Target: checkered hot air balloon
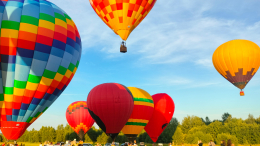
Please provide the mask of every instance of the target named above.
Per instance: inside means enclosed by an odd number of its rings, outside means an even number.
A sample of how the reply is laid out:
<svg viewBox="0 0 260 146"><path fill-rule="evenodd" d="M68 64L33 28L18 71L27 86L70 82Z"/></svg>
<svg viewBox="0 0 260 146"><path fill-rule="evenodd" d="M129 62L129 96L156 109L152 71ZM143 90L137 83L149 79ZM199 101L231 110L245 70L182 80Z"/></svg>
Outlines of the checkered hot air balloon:
<svg viewBox="0 0 260 146"><path fill-rule="evenodd" d="M125 42L132 31L136 28L152 9L156 1L157 0L89 0L92 7L100 18L102 19L104 23L110 27L116 34L120 36L123 40L120 50L120 52L121 52L125 53L127 50L125 46Z"/></svg>
<svg viewBox="0 0 260 146"><path fill-rule="evenodd" d="M10 140L16 140L23 134L27 127L37 119L55 101L68 85L73 77L78 67L81 54L81 40L77 29L74 23L71 19L65 12L55 5L45 0L0 0L0 33L1 37L0 46L1 67L0 76L0 101L1 123L1 130L5 137Z"/></svg>
<svg viewBox="0 0 260 146"><path fill-rule="evenodd" d="M71 127L78 135L81 140L85 139L84 138L85 133L91 128L94 123L94 119L91 116L88 110L87 103L86 101L76 101L69 105L66 112L66 117L67 121Z"/></svg>
<svg viewBox="0 0 260 146"><path fill-rule="evenodd" d="M134 140L136 140L137 135L142 131L147 124L151 118L153 114L154 108L154 104L153 99L149 93L139 88L133 87L128 87L132 94L134 99L134 108L132 113L130 117L125 125L122 130L123 134L127 136L130 141L130 142L134 142Z"/></svg>

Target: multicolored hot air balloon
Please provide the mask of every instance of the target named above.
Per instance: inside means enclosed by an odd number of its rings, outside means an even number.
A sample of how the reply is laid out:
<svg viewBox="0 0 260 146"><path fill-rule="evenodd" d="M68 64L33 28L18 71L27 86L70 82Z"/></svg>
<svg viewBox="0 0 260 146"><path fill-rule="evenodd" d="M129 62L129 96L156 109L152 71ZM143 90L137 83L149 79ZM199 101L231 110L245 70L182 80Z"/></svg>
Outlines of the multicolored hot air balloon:
<svg viewBox="0 0 260 146"><path fill-rule="evenodd" d="M71 127L78 135L81 141L82 139L83 141L85 133L91 128L94 123L94 119L91 116L88 111L87 102L85 101L76 101L69 105L66 112L66 117L67 121Z"/></svg>
<svg viewBox="0 0 260 146"><path fill-rule="evenodd" d="M120 84L116 83L105 83L97 86L92 89L89 94L87 98L87 103L89 112L92 117L100 128L108 135L114 140L115 138L122 129L127 122L133 110L134 104L133 97L130 91L124 86Z"/></svg>
<svg viewBox="0 0 260 146"><path fill-rule="evenodd" d="M1 130L4 136L9 140L16 140L23 134L27 127L37 119L55 101L68 85L73 77L78 67L81 54L81 40L77 29L74 23L66 13L55 5L50 2L43 0L0 0L0 35L1 39L0 44L1 68L0 81L0 101L1 123Z"/></svg>
<svg viewBox="0 0 260 146"><path fill-rule="evenodd" d="M152 9L156 1L157 0L89 0L92 7L103 22L111 28L116 34L120 36L123 40L122 44L119 51L124 53L127 52L127 48L125 46L125 42L132 31L136 28Z"/></svg>
<svg viewBox="0 0 260 146"><path fill-rule="evenodd" d="M216 49L213 55L212 59L214 66L219 73L230 82L235 86L240 89L241 89L240 95L243 96L244 92L242 91L257 71L260 65L260 49L258 45L250 41L246 40L232 40L223 44Z"/></svg>
<svg viewBox="0 0 260 146"><path fill-rule="evenodd" d="M152 96L154 103L154 111L152 117L144 128L147 133L153 141L154 142L156 142L159 137L166 127L171 120L175 110L175 105L171 97L168 95L164 93L160 93Z"/></svg>
<svg viewBox="0 0 260 146"><path fill-rule="evenodd" d="M132 113L126 124L122 130L122 131L128 138L132 143L135 139L136 140L137 135L142 131L151 118L153 114L154 109L154 105L153 100L150 94L143 90L139 88L133 87L128 87L128 88L131 92L134 98L134 108Z"/></svg>

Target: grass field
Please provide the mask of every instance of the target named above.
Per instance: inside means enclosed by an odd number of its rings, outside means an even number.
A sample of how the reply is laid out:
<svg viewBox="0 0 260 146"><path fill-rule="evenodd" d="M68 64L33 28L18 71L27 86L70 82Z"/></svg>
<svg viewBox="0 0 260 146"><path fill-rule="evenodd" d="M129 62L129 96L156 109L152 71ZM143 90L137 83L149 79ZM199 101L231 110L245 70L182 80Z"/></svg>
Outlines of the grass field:
<svg viewBox="0 0 260 146"><path fill-rule="evenodd" d="M21 143L26 146L39 146L39 143L35 143L23 142L18 142L18 145L20 146L21 144ZM260 146L260 144L255 144L257 145L237 145L240 146ZM184 146L198 146L195 144L184 144ZM147 144L149 143L145 144L147 146L152 146L152 144ZM163 144L163 146L168 146L168 144ZM208 144L204 144L203 146L208 146ZM173 145L176 146L182 146L180 145ZM0 143L1 146L3 143ZM215 146L219 146L221 145L217 145ZM157 144L155 145L157 146Z"/></svg>

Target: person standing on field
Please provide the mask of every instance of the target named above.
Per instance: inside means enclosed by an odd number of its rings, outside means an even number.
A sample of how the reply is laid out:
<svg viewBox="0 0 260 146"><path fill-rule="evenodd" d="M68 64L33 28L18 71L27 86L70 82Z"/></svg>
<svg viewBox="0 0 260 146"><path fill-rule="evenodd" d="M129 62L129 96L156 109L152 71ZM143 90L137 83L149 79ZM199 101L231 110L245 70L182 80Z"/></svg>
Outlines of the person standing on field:
<svg viewBox="0 0 260 146"><path fill-rule="evenodd" d="M203 146L203 144L201 140L199 140L199 144L197 145L202 146Z"/></svg>
<svg viewBox="0 0 260 146"><path fill-rule="evenodd" d="M227 146L234 146L234 143L233 145L230 139L229 139L227 143Z"/></svg>
<svg viewBox="0 0 260 146"><path fill-rule="evenodd" d="M211 146L215 146L215 144L211 139L208 145Z"/></svg>

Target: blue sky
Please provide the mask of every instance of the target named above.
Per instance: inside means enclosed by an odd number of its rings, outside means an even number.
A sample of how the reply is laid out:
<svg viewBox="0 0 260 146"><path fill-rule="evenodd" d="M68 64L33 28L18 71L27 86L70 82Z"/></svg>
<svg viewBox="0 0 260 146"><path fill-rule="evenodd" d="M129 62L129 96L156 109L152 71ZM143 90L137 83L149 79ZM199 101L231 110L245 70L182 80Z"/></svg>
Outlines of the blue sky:
<svg viewBox="0 0 260 146"><path fill-rule="evenodd" d="M119 48L121 40L119 36L115 35L100 19L96 14L87 0L49 0L66 12L75 22L79 30L82 40L83 52L78 70L69 86L44 114L28 128L29 130L33 128L38 129L42 126L50 126L57 127L58 124L66 124L65 111L69 104L75 101L86 100L89 92L93 87L99 84L109 82L115 82L144 89L152 95L158 93L167 93L173 98L176 108L174 115L180 122L188 115L193 115L205 118L207 116L211 119L221 119L221 115L225 112L230 113L234 117L246 119L249 113L256 117L260 117L260 73L256 74L246 87L244 97L239 97L239 89L234 86L222 77L214 68L211 60L213 52L218 46L227 41L235 39L245 39L250 40L260 45L260 1L256 0L249 0L245 1L241 0L212 0L208 1L202 0L158 0L153 9L138 27L132 32L127 41L128 52L125 54L119 53Z"/></svg>

